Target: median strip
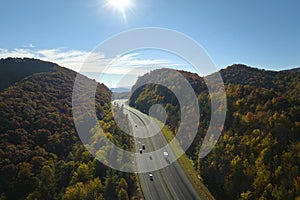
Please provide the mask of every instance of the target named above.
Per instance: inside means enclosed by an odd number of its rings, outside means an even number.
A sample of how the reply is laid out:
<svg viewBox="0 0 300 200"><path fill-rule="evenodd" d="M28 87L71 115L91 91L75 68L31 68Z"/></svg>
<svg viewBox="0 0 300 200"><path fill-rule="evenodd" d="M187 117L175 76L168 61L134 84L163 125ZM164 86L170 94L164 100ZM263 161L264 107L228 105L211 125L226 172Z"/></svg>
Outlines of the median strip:
<svg viewBox="0 0 300 200"><path fill-rule="evenodd" d="M214 198L207 188L201 181L199 178L198 174L194 167L193 168L192 162L179 146L179 144L177 141L173 141L170 145L175 155L179 155L181 154L183 155L179 157L178 162L185 173L187 177L199 195L201 199L215 200L214 199ZM174 137L174 135L172 131L166 126L156 119L154 119L154 120L161 129L161 131L166 139L168 143L170 143Z"/></svg>

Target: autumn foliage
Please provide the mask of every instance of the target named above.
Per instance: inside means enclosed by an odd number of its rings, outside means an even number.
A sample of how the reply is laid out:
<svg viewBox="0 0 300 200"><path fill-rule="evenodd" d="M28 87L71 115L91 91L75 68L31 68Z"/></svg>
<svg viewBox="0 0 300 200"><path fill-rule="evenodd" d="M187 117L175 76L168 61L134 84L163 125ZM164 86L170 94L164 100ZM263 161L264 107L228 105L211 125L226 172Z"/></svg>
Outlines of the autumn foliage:
<svg viewBox="0 0 300 200"><path fill-rule="evenodd" d="M200 117L198 133L189 149L186 153L194 162L195 167L216 199L294 199L300 196L300 141L300 70L296 69L276 72L257 69L242 65L234 65L219 71L224 81L227 97L227 112L225 124L221 136L213 150L208 156L200 160L198 158L198 153L209 124L211 112L210 107L210 98L203 78L188 72L179 71L190 83L197 95L200 112ZM180 107L174 94L162 85L150 84L138 87L142 83L150 79L156 80L167 79L174 84L174 88L180 86L172 73L166 73L167 69L159 69L146 74L138 79L137 84L133 86L135 90L130 99L131 105L147 113L151 106L158 103L163 105L167 113L167 119L166 123L175 133L180 123ZM189 134L188 129L185 134Z"/></svg>
<svg viewBox="0 0 300 200"><path fill-rule="evenodd" d="M72 116L72 90L76 73L68 69L60 67L55 64L32 59L10 59L0 60L1 71L5 71L6 63L19 67L23 67L22 71L14 71L22 75L16 75L17 79L0 94L0 199L94 199L117 199L117 197L131 197L135 196L136 186L135 175L122 173L109 169L93 157L82 144L76 132ZM95 102L97 115L100 123L110 124L103 130L111 135L113 140L117 143L131 148L130 140L115 124L112 117L110 99L111 93L105 85L98 83ZM48 69L36 73L36 65L41 69ZM24 72L32 71L24 78L19 78L24 76Z"/></svg>

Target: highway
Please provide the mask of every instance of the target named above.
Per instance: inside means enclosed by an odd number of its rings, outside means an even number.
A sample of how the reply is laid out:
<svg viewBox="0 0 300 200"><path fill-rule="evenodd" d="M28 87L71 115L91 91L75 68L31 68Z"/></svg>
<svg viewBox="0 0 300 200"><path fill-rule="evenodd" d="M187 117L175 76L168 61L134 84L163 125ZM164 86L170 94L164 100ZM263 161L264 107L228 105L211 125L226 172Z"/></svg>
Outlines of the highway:
<svg viewBox="0 0 300 200"><path fill-rule="evenodd" d="M177 161L174 162L166 167L162 167L169 164L167 159L163 156L163 151L167 151L170 157L174 155L170 148L162 148L168 143L160 131L156 123L151 123L151 119L146 115L135 109L127 105L124 100L117 100L117 104L123 104L124 108L128 115L133 127L133 134L135 137L135 148L138 153L136 159L137 168L141 171L146 171L138 174L141 187L144 196L146 200L163 200L172 199L185 200L200 199L200 198ZM140 155L139 151L144 143L145 148ZM153 174L153 180L150 180L149 174Z"/></svg>

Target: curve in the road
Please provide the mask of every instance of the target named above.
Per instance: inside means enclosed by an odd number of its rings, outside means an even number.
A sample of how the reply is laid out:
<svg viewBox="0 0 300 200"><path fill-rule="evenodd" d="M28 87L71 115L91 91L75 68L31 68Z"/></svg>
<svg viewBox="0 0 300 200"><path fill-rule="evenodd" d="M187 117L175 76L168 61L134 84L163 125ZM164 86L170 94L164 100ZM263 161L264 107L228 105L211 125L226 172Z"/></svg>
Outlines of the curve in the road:
<svg viewBox="0 0 300 200"><path fill-rule="evenodd" d="M184 173L178 162L176 161L167 167L163 169L153 172L154 180L150 181L148 173L139 174L141 185L145 198L146 199L181 199L179 200L186 199L188 200L193 199L200 199L197 193L188 179ZM143 143L149 144L146 146L150 151L154 151L161 145L165 145L168 143L161 132L154 137L150 137L146 139L138 139L144 141ZM148 116L143 116L144 114L132 108L125 107L132 114L131 118L135 124L142 125L146 127L146 131L143 133L149 136L150 131L146 125L150 123L146 122ZM147 158L145 163L145 159L141 159L142 153L137 160L137 165L145 165L151 166ZM152 158L151 162L155 163L156 162L166 162L163 156L157 156ZM137 149L139 149L139 144L140 143L136 142ZM159 145L157 144L162 143Z"/></svg>

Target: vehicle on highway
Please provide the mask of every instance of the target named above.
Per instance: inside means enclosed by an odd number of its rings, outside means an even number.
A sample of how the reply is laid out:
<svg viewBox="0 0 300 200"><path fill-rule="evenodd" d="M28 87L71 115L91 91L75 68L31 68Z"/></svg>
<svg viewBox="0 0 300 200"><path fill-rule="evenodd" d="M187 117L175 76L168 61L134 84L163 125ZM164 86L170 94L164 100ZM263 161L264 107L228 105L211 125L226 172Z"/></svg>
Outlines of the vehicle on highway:
<svg viewBox="0 0 300 200"><path fill-rule="evenodd" d="M139 150L139 151L141 155L143 150L141 149L139 149Z"/></svg>
<svg viewBox="0 0 300 200"><path fill-rule="evenodd" d="M151 173L149 173L149 177L150 181L153 181L153 174Z"/></svg>
<svg viewBox="0 0 300 200"><path fill-rule="evenodd" d="M142 149L145 150L145 144L142 144Z"/></svg>
<svg viewBox="0 0 300 200"><path fill-rule="evenodd" d="M165 159L168 160L168 157L169 155L167 151L164 151L163 154Z"/></svg>
<svg viewBox="0 0 300 200"><path fill-rule="evenodd" d="M149 157L150 160L152 160L152 154L150 154Z"/></svg>

